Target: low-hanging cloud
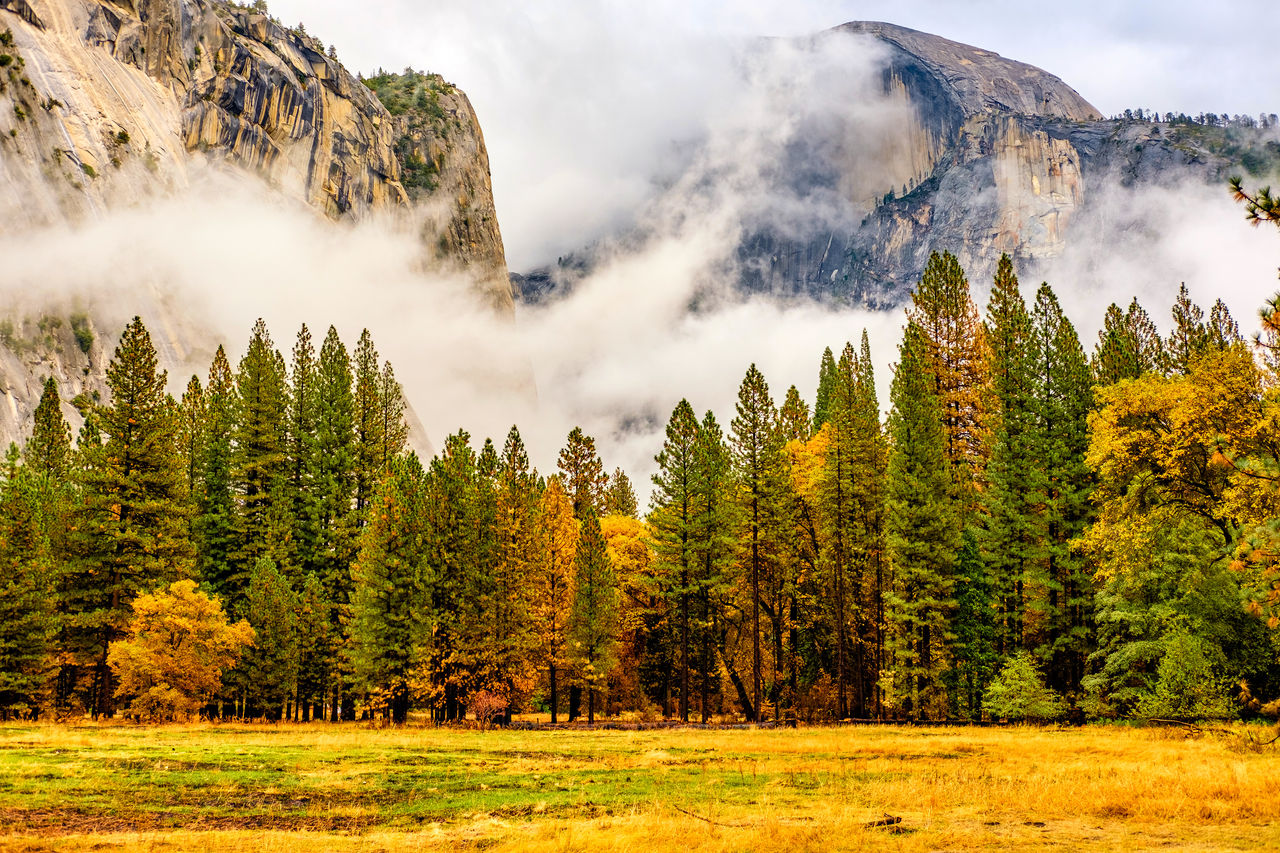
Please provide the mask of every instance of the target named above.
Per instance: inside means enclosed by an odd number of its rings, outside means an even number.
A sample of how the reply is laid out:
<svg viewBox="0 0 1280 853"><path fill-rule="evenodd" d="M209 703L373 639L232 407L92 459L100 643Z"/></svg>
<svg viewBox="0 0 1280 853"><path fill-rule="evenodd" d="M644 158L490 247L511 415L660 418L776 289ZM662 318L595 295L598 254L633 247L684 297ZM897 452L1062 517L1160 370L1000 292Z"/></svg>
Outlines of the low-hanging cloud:
<svg viewBox="0 0 1280 853"><path fill-rule="evenodd" d="M469 93L484 127L493 166L494 187L513 270L528 271L629 224L635 209L652 195L653 185L684 171L684 142L703 138L733 104L737 56L755 38L806 36L851 20L883 20L975 45L1040 67L1061 77L1107 115L1135 107L1195 114L1208 111L1253 114L1280 110L1280 77L1264 74L1239 35L1258 22L1274 20L1274 0L1225 0L1208 13L1203 2L1164 2L1154 14L1149 5L1085 0L1067 8L1004 0L794 0L788 3L747 0L621 2L617 0L564 0L535 4L498 0L422 4L408 0L383 0L354 9L349 0L270 0L271 11L290 23L301 20L320 38L333 41L347 66L366 71L410 65L443 73Z"/></svg>

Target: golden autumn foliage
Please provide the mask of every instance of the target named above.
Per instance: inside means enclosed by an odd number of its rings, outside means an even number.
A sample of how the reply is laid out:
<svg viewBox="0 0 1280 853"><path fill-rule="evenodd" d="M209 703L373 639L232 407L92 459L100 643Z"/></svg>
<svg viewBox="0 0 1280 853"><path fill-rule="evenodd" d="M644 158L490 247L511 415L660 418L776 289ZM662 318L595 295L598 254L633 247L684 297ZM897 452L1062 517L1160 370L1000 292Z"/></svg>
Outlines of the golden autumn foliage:
<svg viewBox="0 0 1280 853"><path fill-rule="evenodd" d="M244 647L252 644L256 633L245 620L230 625L218 599L208 597L190 580L182 580L156 592L140 594L133 604L133 618L125 638L110 644L109 663L119 681L116 696L130 699L128 714L149 721L169 721L190 717L220 691L222 672L234 665Z"/></svg>
<svg viewBox="0 0 1280 853"><path fill-rule="evenodd" d="M1081 540L1082 549L1096 558L1100 577L1114 577L1150 549L1153 536L1185 519L1199 520L1221 546L1235 552L1235 569L1244 573L1256 596L1250 607L1258 614L1267 609L1271 628L1280 627L1280 526L1280 391L1264 391L1262 376L1251 354L1242 343L1223 350L1210 352L1193 363L1188 375L1168 377L1148 375L1099 390L1099 410L1090 417L1092 439L1087 461L1099 479L1095 496L1100 508L1098 520Z"/></svg>

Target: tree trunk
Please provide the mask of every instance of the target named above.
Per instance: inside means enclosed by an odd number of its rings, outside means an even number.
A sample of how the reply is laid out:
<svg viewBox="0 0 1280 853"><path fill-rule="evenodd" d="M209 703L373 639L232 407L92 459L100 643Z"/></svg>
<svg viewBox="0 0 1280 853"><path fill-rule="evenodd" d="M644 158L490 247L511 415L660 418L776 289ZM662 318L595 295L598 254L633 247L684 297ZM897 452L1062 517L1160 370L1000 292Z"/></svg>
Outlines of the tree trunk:
<svg viewBox="0 0 1280 853"><path fill-rule="evenodd" d="M581 716L581 687L577 685L570 685L569 706L569 722L573 722Z"/></svg>
<svg viewBox="0 0 1280 853"><path fill-rule="evenodd" d="M558 720L557 674L555 664L550 664L549 669L550 697L551 715L551 723L556 724Z"/></svg>

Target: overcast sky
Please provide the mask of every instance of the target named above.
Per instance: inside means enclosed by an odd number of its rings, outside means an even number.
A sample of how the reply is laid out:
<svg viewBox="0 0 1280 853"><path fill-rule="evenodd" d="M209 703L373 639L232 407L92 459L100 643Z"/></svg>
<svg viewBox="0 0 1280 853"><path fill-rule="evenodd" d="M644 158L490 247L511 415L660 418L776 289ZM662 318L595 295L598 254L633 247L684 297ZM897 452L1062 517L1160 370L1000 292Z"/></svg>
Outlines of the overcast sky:
<svg viewBox="0 0 1280 853"><path fill-rule="evenodd" d="M304 21L309 32L336 46L341 60L354 70L414 68L440 72L467 92L478 110L490 154L497 204L511 267L518 272L548 261L618 227L652 191L652 181L669 162L672 144L697 135L726 95L734 47L749 37L805 35L851 20L884 20L990 49L1057 74L1107 115L1138 106L1164 111L1249 113L1280 112L1280 75L1263 72L1254 33L1275 31L1280 12L1275 0L1228 0L1215 4L1177 0L1095 0L1050 4L987 0L960 3L949 0L700 0L526 2L522 0L461 0L455 3L414 0L270 0L270 10L288 24Z"/></svg>

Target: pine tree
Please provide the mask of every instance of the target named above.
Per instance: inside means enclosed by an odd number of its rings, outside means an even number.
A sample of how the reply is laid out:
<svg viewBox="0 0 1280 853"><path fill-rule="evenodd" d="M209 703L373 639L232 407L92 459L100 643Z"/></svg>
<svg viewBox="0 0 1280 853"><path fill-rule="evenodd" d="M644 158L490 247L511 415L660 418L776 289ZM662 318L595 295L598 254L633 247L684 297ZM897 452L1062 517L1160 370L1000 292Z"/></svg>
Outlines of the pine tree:
<svg viewBox="0 0 1280 853"><path fill-rule="evenodd" d="M850 394L850 409L852 424L851 483L853 491L853 508L857 525L854 554L860 568L859 608L857 612L855 710L862 715L869 713L873 699L877 715L882 714L882 699L878 688L871 688L883 667L885 639L884 597L886 578L886 505L885 482L889 450L881 421L868 335L864 329L861 338L859 353L854 363L854 381Z"/></svg>
<svg viewBox="0 0 1280 853"><path fill-rule="evenodd" d="M1099 340L1096 345L1091 365L1095 383L1104 386L1114 384L1122 379L1135 378L1140 375L1137 347L1124 313L1116 303L1111 303L1105 314L1103 327L1099 332Z"/></svg>
<svg viewBox="0 0 1280 853"><path fill-rule="evenodd" d="M314 572L307 572L302 580L298 601L297 633L299 640L296 703L302 721L319 720L324 717L325 696L336 651L336 641L332 631L330 617L332 606L325 593L324 585Z"/></svg>
<svg viewBox="0 0 1280 853"><path fill-rule="evenodd" d="M690 623L691 642L697 654L694 672L699 676L701 721L706 724L710 716L712 685L719 682L719 670L716 664L715 651L719 645L717 627L722 618L723 603L736 547L734 535L737 524L733 499L733 480L732 459L721 429L712 412L707 411L698 427L692 459L690 539L691 550L690 593L692 600Z"/></svg>
<svg viewBox="0 0 1280 853"><path fill-rule="evenodd" d="M983 607L973 599L977 589L989 586L996 623L995 642L997 652L1005 657L1022 648L1027 574L1041 553L1043 537L1041 513L1046 488L1036 445L1037 415L1035 401L1038 388L1031 318L1006 255L998 268L988 308L987 335L991 345L993 386L998 418L988 470L988 488L983 495L983 529L977 537L989 578L985 583L969 571L960 582L970 587L959 592L970 614L977 618ZM1120 322L1099 334L1107 335L1099 345L1098 369L1104 371L1129 370L1132 355L1119 309L1112 305L1107 314L1110 322Z"/></svg>
<svg viewBox="0 0 1280 853"><path fill-rule="evenodd" d="M605 496L605 515L618 515L635 518L638 514L638 502L630 478L619 466L609 478Z"/></svg>
<svg viewBox="0 0 1280 853"><path fill-rule="evenodd" d="M1046 283L1038 290L1033 316L1032 350L1035 355L1037 383L1035 401L1037 425L1033 453L1042 467L1045 490L1044 518L1042 523L1043 549L1040 585L1048 591L1043 611L1048 618L1041 653L1050 663L1050 684L1058 690L1076 690L1084 674L1085 660L1090 651L1093 591L1090 573L1070 543L1085 531L1091 517L1090 478L1084 458L1089 446L1088 415L1093 403L1089 368L1073 325L1065 316L1051 288Z"/></svg>
<svg viewBox="0 0 1280 853"><path fill-rule="evenodd" d="M46 703L46 692L52 673L51 653L59 621L55 608L57 581L42 514L41 474L31 466L17 467L16 448L11 446L5 481L0 486L0 717L8 719L11 715L36 714Z"/></svg>
<svg viewBox="0 0 1280 853"><path fill-rule="evenodd" d="M295 697L299 665L298 598L288 579L270 558L260 557L250 575L244 603L245 619L255 631L255 643L243 656L237 667L235 680L241 684L245 699L246 716L256 716L261 713L271 720L281 720L286 703Z"/></svg>
<svg viewBox="0 0 1280 853"><path fill-rule="evenodd" d="M909 717L924 718L944 712L946 705L940 676L947 664L947 627L953 607L954 566L962 529L960 508L948 461L939 385L930 372L929 339L919 327L910 322L906 329L891 390L892 406L889 421L891 444L887 481L887 539L893 570L893 583L886 598L887 622L893 627L888 648L896 702Z"/></svg>
<svg viewBox="0 0 1280 853"><path fill-rule="evenodd" d="M1210 317L1206 329L1208 340L1208 346L1218 350L1223 350L1237 343L1243 342L1244 339L1226 304L1219 298L1214 302L1210 312Z"/></svg>
<svg viewBox="0 0 1280 853"><path fill-rule="evenodd" d="M365 511L371 500L383 470L382 463L388 447L383 426L389 417L382 398L382 378L379 368L379 357L368 329L363 329L352 356L354 445L355 501L357 520L360 525L365 524Z"/></svg>
<svg viewBox="0 0 1280 853"><path fill-rule="evenodd" d="M396 379L391 363L386 361L380 374L378 393L381 419L378 461L382 473L389 472L393 463L405 450L407 444L408 428L405 418L405 403L401 386Z"/></svg>
<svg viewBox="0 0 1280 853"><path fill-rule="evenodd" d="M908 318L924 335L928 368L935 382L935 392L940 402L946 438L947 459L956 481L972 501L974 491L982 482L990 441L990 372L988 348L979 314L970 294L969 284L955 256L946 251L940 256L936 252L931 255L921 279L913 293Z"/></svg>
<svg viewBox="0 0 1280 853"><path fill-rule="evenodd" d="M264 322L260 319L254 324L248 347L235 376L235 420L231 478L239 506L232 574L219 591L230 615L240 617L250 574L260 557L282 558L285 544L279 540L281 532L274 520L279 509L274 500L280 493L279 487L287 475L287 429L288 393L283 359L274 346Z"/></svg>
<svg viewBox="0 0 1280 853"><path fill-rule="evenodd" d="M472 627L467 620L467 592L473 581L472 574L482 570L477 489L479 476L478 461L466 431L447 436L442 453L433 460L428 471L425 498L424 565L430 614L429 645L426 651L435 715L437 720L456 720L462 717L472 664L466 644L467 633Z"/></svg>
<svg viewBox="0 0 1280 853"><path fill-rule="evenodd" d="M53 377L48 377L45 382L41 398L34 413L33 435L23 448L23 463L35 477L37 485L46 494L59 484L65 482L70 472L72 452L70 428L62 414L57 383Z"/></svg>
<svg viewBox="0 0 1280 853"><path fill-rule="evenodd" d="M1186 285L1182 283L1172 309L1173 329L1166 344L1168 363L1171 370L1186 375L1189 371L1191 361L1202 353L1209 344L1210 331L1203 322L1204 315L1202 309L1191 301Z"/></svg>
<svg viewBox="0 0 1280 853"><path fill-rule="evenodd" d="M317 457L318 362L310 331L304 323L299 330L292 354L290 374L285 451L287 470L289 515L292 522L290 563L298 579L306 569L314 569L321 541L319 494L316 481L320 461Z"/></svg>
<svg viewBox="0 0 1280 853"><path fill-rule="evenodd" d="M394 463L390 475L384 480L360 540L360 555L352 569L354 588L352 600L351 653L354 675L368 692L384 698L391 722L402 725L409 710L414 672L424 640L426 606L422 557L424 541L424 473L416 455Z"/></svg>
<svg viewBox="0 0 1280 853"><path fill-rule="evenodd" d="M836 377L836 362L831 348L827 347L824 351L820 362L818 383L813 414L813 432L819 430L828 420L830 402Z"/></svg>
<svg viewBox="0 0 1280 853"><path fill-rule="evenodd" d="M1168 358L1164 344L1153 322L1135 297L1131 302L1125 314L1125 322L1133 348L1134 358L1136 362L1136 377L1149 373L1163 375L1168 372Z"/></svg>
<svg viewBox="0 0 1280 853"><path fill-rule="evenodd" d="M779 423L783 441L807 441L813 433L813 427L807 405L800 395L796 386L792 385L788 389L782 406L779 413Z"/></svg>
<svg viewBox="0 0 1280 853"><path fill-rule="evenodd" d="M234 560L236 545L236 511L232 485L233 442L236 420L236 394L233 376L223 348L219 346L212 360L204 392L205 412L205 434L199 466L199 487L196 492L196 515L192 524L192 537L197 557L197 576L225 601L233 589L237 573Z"/></svg>
<svg viewBox="0 0 1280 853"><path fill-rule="evenodd" d="M190 572L192 552L187 526L187 512L182 501L183 473L177 450L176 403L165 393L166 373L157 370L156 352L143 322L136 316L126 327L107 369L107 384L111 392L111 404L94 408L94 424L106 441L85 448L84 501L77 524L78 571L73 586L71 633L83 657L93 665L94 679L88 704L95 714L112 714L115 706L114 678L106 660L111 642L122 635L130 619L129 604L140 591L177 580Z"/></svg>
<svg viewBox="0 0 1280 853"><path fill-rule="evenodd" d="M334 650L344 648L353 586L350 567L355 559L359 531L354 506L356 490L356 455L351 363L335 328L330 326L321 347L315 376L315 439L312 457L313 473L309 478L313 484L317 539L314 549L303 566L323 584L325 601L330 608L328 633ZM341 693L342 683L339 661L335 655L328 661L330 696Z"/></svg>
<svg viewBox="0 0 1280 853"><path fill-rule="evenodd" d="M663 592L673 618L674 640L678 650L679 696L679 714L682 721L688 722L690 706L690 680L693 648L692 607L693 598L695 489L698 422L690 404L682 398L669 417L663 448L655 458L659 470L653 477L652 511L649 518L657 575L665 580Z"/></svg>
<svg viewBox="0 0 1280 853"><path fill-rule="evenodd" d="M504 443L497 476L494 578L494 601L492 625L495 672L494 691L508 701L503 718L508 721L514 708L530 692L534 679L533 662L536 637L531 617L531 589L538 559L539 489L537 473L531 468L527 452L518 429L513 424Z"/></svg>
<svg viewBox="0 0 1280 853"><path fill-rule="evenodd" d="M780 433L777 428L777 414L766 380L753 363L740 386L735 416L731 423L731 445L743 521L746 527L743 545L750 601L752 652L752 706L746 710L749 719L760 720L761 711L763 664L762 666L760 619L762 584L770 567L767 562L775 544L776 529L770 525L778 496L778 483L782 470Z"/></svg>
<svg viewBox="0 0 1280 853"><path fill-rule="evenodd" d="M823 562L830 580L828 594L831 624L834 628L835 675L838 719L849 718L848 694L851 676L854 639L850 630L850 617L857 607L855 590L860 584L850 582L856 576L855 553L857 541L854 489L855 426L853 405L857 366L852 346L847 344L835 369L826 427L829 439L822 481L822 504Z"/></svg>
<svg viewBox="0 0 1280 853"><path fill-rule="evenodd" d="M551 477L540 499L537 557L533 570L531 613L537 640L537 656L547 671L549 700L552 724L558 721L558 677L567 663L566 648L566 633L572 593L571 587L579 535L579 527L573 513L572 500L565 491L558 477Z"/></svg>
<svg viewBox="0 0 1280 853"><path fill-rule="evenodd" d="M198 493L202 485L201 464L204 452L206 425L206 406L203 389L197 376L192 375L178 406L178 450L184 477L183 483L186 499L193 510L198 504Z"/></svg>
<svg viewBox="0 0 1280 853"><path fill-rule="evenodd" d="M583 432L580 427L574 427L569 433L565 447L561 450L558 459L558 466L564 481L564 486L573 500L575 516L581 521L589 510L599 515L604 509L607 479L601 459L597 453L594 439Z"/></svg>
<svg viewBox="0 0 1280 853"><path fill-rule="evenodd" d="M582 521L580 538L574 561L574 591L567 632L571 642L572 657L588 694L588 723L594 724L597 693L607 685L607 677L614 664L618 607L616 573L608 555L598 518L593 511L589 511Z"/></svg>
<svg viewBox="0 0 1280 853"><path fill-rule="evenodd" d="M32 614L43 613L46 606L53 608L52 620L61 635L64 629L70 601L68 582L75 576L67 571L73 555L69 551L69 540L77 505L77 473L69 426L62 414L56 381L51 377L46 380L40 401L35 411L33 433L23 450L21 471L11 478L18 495L36 502L31 518L38 524L46 571L37 590L45 596ZM5 595L14 597L15 610L8 615L16 627L25 624L20 615L24 591L30 592L31 571L40 560L20 549L21 553L9 553L9 559L19 561L14 565L13 586ZM55 643L65 653L60 656L52 703L59 708L65 708L75 679L75 667L67 646L66 636L62 634ZM3 515L15 525L11 534L14 542L24 542L25 505L19 500ZM16 469L16 463L8 466L12 472Z"/></svg>

